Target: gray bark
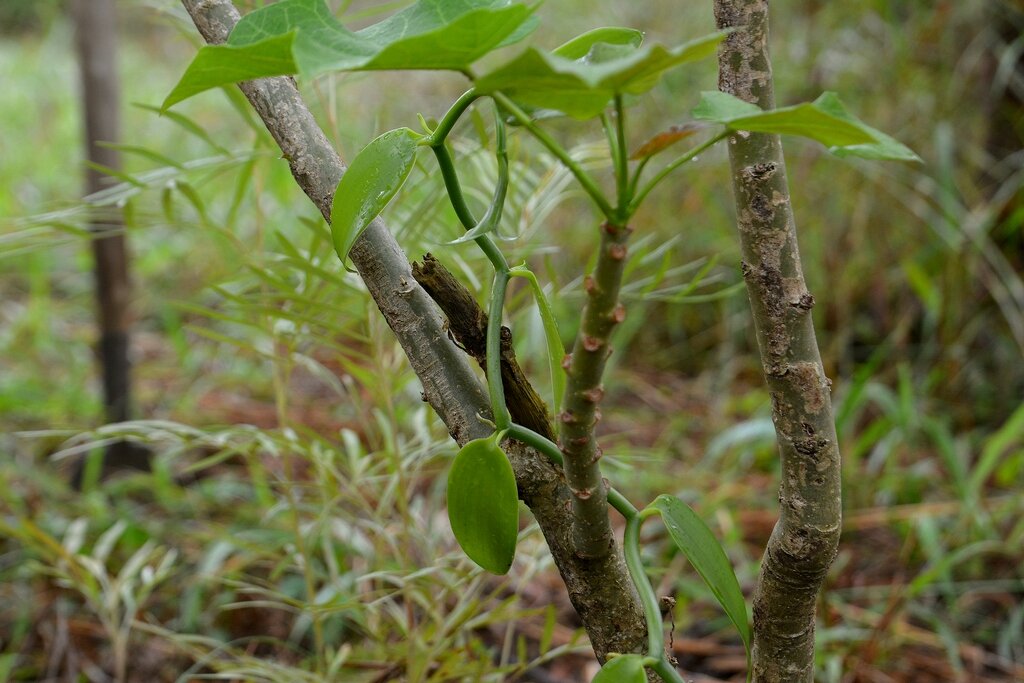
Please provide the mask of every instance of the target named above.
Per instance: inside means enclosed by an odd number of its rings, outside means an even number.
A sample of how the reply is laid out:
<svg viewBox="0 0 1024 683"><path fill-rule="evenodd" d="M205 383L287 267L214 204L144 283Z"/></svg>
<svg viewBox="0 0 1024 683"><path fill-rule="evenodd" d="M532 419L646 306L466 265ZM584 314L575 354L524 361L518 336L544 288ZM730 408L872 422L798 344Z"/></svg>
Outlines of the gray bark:
<svg viewBox="0 0 1024 683"><path fill-rule="evenodd" d="M742 268L753 313L764 373L771 395L774 422L781 455L780 517L766 549L754 598L753 679L758 683L808 683L813 682L815 607L821 586L836 553L841 529L841 467L830 397L830 382L824 374L810 314L814 301L804 282L780 138L776 135L737 133L728 139L743 261ZM771 66L767 50L768 8L767 0L714 0L718 28L736 27L719 51L720 90L767 109L774 108Z"/></svg>
<svg viewBox="0 0 1024 683"><path fill-rule="evenodd" d="M477 417L490 414L487 396L468 359L447 337L440 311L412 275L410 263L380 218L376 219L355 244L349 256L403 348L423 386L424 397L443 420L458 444L490 434L491 428ZM565 485L560 471L541 455L514 442L507 449L517 479L520 497L531 509L545 537L575 607L589 635L595 652L602 662L609 652L641 652L646 644L646 628L640 606L619 550L591 562L577 557L573 551L570 514L571 494ZM273 78L241 83L240 87L277 142L290 165L295 180L329 221L334 190L345 168L301 98L291 78ZM239 16L229 0L181 0L203 37L210 43L223 43Z"/></svg>

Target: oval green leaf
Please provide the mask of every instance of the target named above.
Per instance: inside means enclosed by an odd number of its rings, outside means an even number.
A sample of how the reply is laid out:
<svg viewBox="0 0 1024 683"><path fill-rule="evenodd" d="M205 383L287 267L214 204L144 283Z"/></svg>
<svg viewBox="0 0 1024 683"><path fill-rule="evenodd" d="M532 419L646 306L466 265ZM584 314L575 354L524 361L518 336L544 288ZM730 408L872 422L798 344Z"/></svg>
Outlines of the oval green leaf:
<svg viewBox="0 0 1024 683"><path fill-rule="evenodd" d="M886 134L864 123L848 112L835 93L825 92L816 101L767 111L726 93L711 91L702 93L701 101L692 112L695 118L724 124L728 129L762 133L797 135L815 140L830 148L831 152L841 157L852 156L883 160L920 161L919 157L911 150Z"/></svg>
<svg viewBox="0 0 1024 683"><path fill-rule="evenodd" d="M576 60L532 47L506 63L479 77L475 84L478 94L489 94L499 91L521 104L560 111L572 117L583 120L599 115L616 94L639 95L653 88L666 70L684 64L713 56L727 32L717 32L670 49L657 44L636 48L628 44L620 45L600 41L590 45L584 58Z"/></svg>
<svg viewBox="0 0 1024 683"><path fill-rule="evenodd" d="M355 32L340 24L324 0L281 0L246 14L232 30L226 45L204 46L163 106L164 111L173 104L210 88L256 78L298 73L307 78L335 70L431 69L460 71L493 50L526 37L538 25L532 14L535 7L508 0L421 0L380 22Z"/></svg>
<svg viewBox="0 0 1024 683"><path fill-rule="evenodd" d="M853 156L876 160L905 161L922 163L921 158L911 149L885 133L866 124L850 113L835 92L826 91L814 102L815 106L828 113L839 118L852 122L873 137L876 141L871 143L845 146L832 146L829 151L839 157Z"/></svg>
<svg viewBox="0 0 1024 683"><path fill-rule="evenodd" d="M351 247L373 219L377 217L402 186L407 178L414 164L418 141L421 136L408 128L399 128L383 134L372 141L357 155L339 182L333 199L331 215L331 228L335 248L342 261L346 259Z"/></svg>
<svg viewBox="0 0 1024 683"><path fill-rule="evenodd" d="M875 142L874 137L850 120L839 117L814 103L804 103L788 107L765 111L755 105L722 92L704 92L701 101L693 112L696 118L719 122L731 129L761 133L789 134L811 138L827 146L844 146Z"/></svg>
<svg viewBox="0 0 1024 683"><path fill-rule="evenodd" d="M262 40L244 45L209 45L201 48L175 87L161 105L161 112L165 112L173 105L211 88L252 79L292 74L298 70L292 53L296 35L293 31L268 36Z"/></svg>
<svg viewBox="0 0 1024 683"><path fill-rule="evenodd" d="M702 519L687 505L676 497L662 494L649 506L660 513L672 540L700 575L739 631L749 658L751 642L751 631L744 598L731 564L722 547Z"/></svg>
<svg viewBox="0 0 1024 683"><path fill-rule="evenodd" d="M590 30L568 41L552 51L552 54L568 59L576 60L585 57L596 43L604 43L616 45L627 45L639 48L643 40L643 33L636 29L620 27L603 27Z"/></svg>
<svg viewBox="0 0 1024 683"><path fill-rule="evenodd" d="M362 68L377 69L420 69L459 70L467 68L474 62L498 47L524 38L537 24L530 21L534 7L506 0L420 0L408 8L379 23L357 32L358 36L380 47L380 51Z"/></svg>
<svg viewBox="0 0 1024 683"><path fill-rule="evenodd" d="M456 539L469 558L486 570L499 575L507 573L513 562L518 532L518 495L513 469L493 436L471 441L460 450L456 457L448 477L447 504L450 523Z"/></svg>
<svg viewBox="0 0 1024 683"><path fill-rule="evenodd" d="M717 91L702 91L699 104L692 110L692 114L696 119L716 122L725 124L732 120L744 117L755 116L764 113L762 109L756 105L745 101L728 93Z"/></svg>
<svg viewBox="0 0 1024 683"><path fill-rule="evenodd" d="M609 659L594 678L592 683L646 683L646 678L643 663L643 656L635 654L626 654Z"/></svg>

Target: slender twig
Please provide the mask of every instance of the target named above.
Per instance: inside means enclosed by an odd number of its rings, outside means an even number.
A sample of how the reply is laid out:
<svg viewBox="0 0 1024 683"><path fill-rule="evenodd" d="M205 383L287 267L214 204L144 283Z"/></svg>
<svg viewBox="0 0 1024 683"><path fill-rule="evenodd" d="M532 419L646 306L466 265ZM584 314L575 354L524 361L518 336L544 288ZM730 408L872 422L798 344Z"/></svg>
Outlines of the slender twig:
<svg viewBox="0 0 1024 683"><path fill-rule="evenodd" d="M683 164L694 159L703 152L729 136L729 131L724 131L688 151L665 166L641 189L633 197L628 211L628 215L634 214L646 197L658 184L674 170ZM637 172L638 178L640 168Z"/></svg>
<svg viewBox="0 0 1024 683"><path fill-rule="evenodd" d="M646 168L653 156L648 156L641 159L634 170L630 183L629 193L631 197L636 197L638 191L639 183ZM639 205L631 201L631 206L635 212L636 207Z"/></svg>

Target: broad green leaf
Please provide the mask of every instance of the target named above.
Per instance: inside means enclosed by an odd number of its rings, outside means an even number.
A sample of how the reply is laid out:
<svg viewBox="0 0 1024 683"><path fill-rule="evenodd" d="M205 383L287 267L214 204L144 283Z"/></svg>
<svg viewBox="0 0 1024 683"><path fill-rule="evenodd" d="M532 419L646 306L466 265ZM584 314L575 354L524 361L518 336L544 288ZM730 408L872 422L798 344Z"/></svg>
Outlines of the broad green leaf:
<svg viewBox="0 0 1024 683"><path fill-rule="evenodd" d="M851 114L845 107L836 93L827 90L814 102L817 106L833 115L853 123L872 136L877 141L872 143L832 147L829 151L837 156L842 157L854 156L868 159L922 162L921 158L908 147L883 132L865 124Z"/></svg>
<svg viewBox="0 0 1024 683"><path fill-rule="evenodd" d="M633 29L613 27L608 27L593 30L578 36L552 51L553 55L583 63L594 63L606 61L614 55L622 56L640 47L644 34ZM552 108L532 106L524 102L519 102L520 106L534 121L565 117L566 113ZM516 118L510 118L509 123L513 125L520 125ZM620 52L612 53L615 49Z"/></svg>
<svg viewBox="0 0 1024 683"><path fill-rule="evenodd" d="M637 51L638 47L631 44L616 44L600 42L594 44L584 56L576 61L585 64L601 64L625 58L630 56Z"/></svg>
<svg viewBox="0 0 1024 683"><path fill-rule="evenodd" d="M643 32L634 29L619 27L604 27L588 31L570 40L552 51L553 55L573 60L584 58L595 44L600 43L615 45L628 45L638 49L643 42Z"/></svg>
<svg viewBox="0 0 1024 683"><path fill-rule="evenodd" d="M647 679L644 670L642 655L626 654L609 659L594 678L592 683L645 683Z"/></svg>
<svg viewBox="0 0 1024 683"><path fill-rule="evenodd" d="M875 141L873 137L855 125L824 112L811 103L762 113L751 117L737 119L727 124L732 128L754 132L777 133L804 136L822 143L827 146L844 146L862 144Z"/></svg>
<svg viewBox="0 0 1024 683"><path fill-rule="evenodd" d="M330 69L346 70L359 68L373 58L380 50L380 46L350 31L338 22L323 0L283 0L252 12L243 17L233 29L228 39L228 46L240 46L258 44L275 36L295 32L295 38L292 50L295 64L294 73L312 76ZM207 49L202 47L200 54Z"/></svg>
<svg viewBox="0 0 1024 683"><path fill-rule="evenodd" d="M512 45L521 41L530 35L537 29L540 24L540 19L535 15L531 15L494 48L497 49Z"/></svg>
<svg viewBox="0 0 1024 683"><path fill-rule="evenodd" d="M292 54L295 33L287 32L252 44L242 46L226 45L215 45L202 47L181 79L162 104L161 109L165 110L177 103L213 87L258 78L296 73L296 67Z"/></svg>
<svg viewBox="0 0 1024 683"><path fill-rule="evenodd" d="M752 132L797 135L813 139L827 146L843 146L875 142L874 138L855 123L835 115L813 103L805 103L783 108L765 111L754 105L722 92L704 92L700 103L693 111L695 118L716 121L732 129Z"/></svg>
<svg viewBox="0 0 1024 683"><path fill-rule="evenodd" d="M165 103L164 108L209 88L255 78L298 73L307 77L334 70L432 69L465 70L476 60L498 47L523 38L537 25L531 17L533 8L511 0L422 0L383 21L354 33L338 22L323 0L282 0L250 13L241 19L232 32L226 45L203 47Z"/></svg>
<svg viewBox="0 0 1024 683"><path fill-rule="evenodd" d="M382 69L439 69L460 70L468 68L472 63L502 44L530 19L533 8L506 0L420 0L416 4L384 21L360 31L360 36L382 46L381 52L363 68ZM514 36L520 40L526 34Z"/></svg>
<svg viewBox="0 0 1024 683"><path fill-rule="evenodd" d="M344 261L355 241L391 200L405 182L413 166L419 140L422 136L407 128L399 128L383 134L372 141L357 155L337 186L332 205L331 224L334 245L339 257Z"/></svg>
<svg viewBox="0 0 1024 683"><path fill-rule="evenodd" d="M727 33L719 32L670 49L660 45L652 45L635 49L629 45L592 44L585 59L574 60L534 48L529 48L517 57L480 77L476 82L477 91L484 94L500 91L525 105L557 110L579 119L586 119L598 115L616 94L640 95L652 89L666 69L713 55Z"/></svg>
<svg viewBox="0 0 1024 683"><path fill-rule="evenodd" d="M765 112L756 105L745 101L730 94L719 91L702 91L699 104L692 110L693 118L725 124L735 119L759 115Z"/></svg>
<svg viewBox="0 0 1024 683"><path fill-rule="evenodd" d="M739 631L749 656L751 641L751 632L744 597L730 562L720 544L700 517L684 502L672 496L662 494L649 506L660 513L671 538L705 582Z"/></svg>
<svg viewBox="0 0 1024 683"><path fill-rule="evenodd" d="M835 93L826 92L813 102L767 111L726 93L714 91L702 93L701 101L693 111L694 118L722 123L730 129L761 133L788 134L810 138L823 144L839 157L858 156L867 158L911 161L920 160L914 152L891 137L863 123L848 112Z"/></svg>
<svg viewBox="0 0 1024 683"><path fill-rule="evenodd" d="M458 452L448 477L447 502L449 519L455 536L467 556L483 568L495 574L506 574L514 558L518 529L518 493L513 470L507 458L497 443L497 434L486 438L470 441Z"/></svg>

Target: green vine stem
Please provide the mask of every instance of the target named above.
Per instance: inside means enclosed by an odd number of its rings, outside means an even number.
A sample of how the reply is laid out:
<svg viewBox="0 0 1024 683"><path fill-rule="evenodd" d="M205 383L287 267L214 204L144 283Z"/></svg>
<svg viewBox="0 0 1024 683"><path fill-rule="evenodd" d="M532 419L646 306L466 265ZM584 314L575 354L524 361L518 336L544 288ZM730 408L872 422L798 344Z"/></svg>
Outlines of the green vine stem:
<svg viewBox="0 0 1024 683"><path fill-rule="evenodd" d="M630 181L629 194L630 198L635 198L637 195L639 183L645 169L648 164L653 157L647 156L640 160L636 166ZM632 199L629 207L634 213L640 205Z"/></svg>
<svg viewBox="0 0 1024 683"><path fill-rule="evenodd" d="M660 610L653 588L645 576L639 548L640 529L643 521L643 514L631 514L626 521L623 544L627 567L639 593L648 625L648 655L657 657L663 648ZM657 624L658 628L651 628L651 624Z"/></svg>
<svg viewBox="0 0 1024 683"><path fill-rule="evenodd" d="M471 230L477 226L478 222L473 216L467 204L463 195L451 153L443 142L431 147L437 159L451 203L459 220L467 230ZM496 271L509 271L509 266L499 248L489 234L479 235L475 240L489 260Z"/></svg>
<svg viewBox="0 0 1024 683"><path fill-rule="evenodd" d="M481 236L493 232L500 222L509 184L509 167L506 140L506 132L505 123L496 111L495 116L496 150L495 154L498 174L494 195L483 218L461 237L450 242L447 244L457 244L469 241L475 241Z"/></svg>
<svg viewBox="0 0 1024 683"><path fill-rule="evenodd" d="M514 423L508 427L508 436L516 439L533 448L547 457L556 464L563 465L564 460L561 449L554 442L540 434L521 425ZM641 513L619 492L615 488L608 487L608 502L627 519Z"/></svg>
<svg viewBox="0 0 1024 683"><path fill-rule="evenodd" d="M486 371L488 391L496 430L507 430L511 424L511 418L506 403L500 365L501 361L500 347L502 314L505 295L510 276L508 269L496 271L491 291L486 342Z"/></svg>
<svg viewBox="0 0 1024 683"><path fill-rule="evenodd" d="M449 197L457 216L470 235L475 232L486 231L473 238L496 270L490 296L486 342L486 369L488 393L496 430L506 430L512 421L507 407L501 373L501 325L505 295L511 274L507 261L488 232L500 221L509 182L504 123L497 111L495 118L499 175L494 197L483 219L478 222L473 216L464 198L452 155L445 144L446 138L459 118L478 96L471 90L465 93L448 112L430 138L430 145L438 161Z"/></svg>
<svg viewBox="0 0 1024 683"><path fill-rule="evenodd" d="M646 517L657 513L651 510L646 510L627 517L623 543L626 563L631 577L638 591L645 615L648 633L648 657L656 661L650 667L667 683L685 683L676 669L667 660L665 655L663 623L657 598L653 588L644 571L640 554L640 531L643 521Z"/></svg>
<svg viewBox="0 0 1024 683"><path fill-rule="evenodd" d="M560 450L554 442L540 434L526 427L513 422L508 429L508 436L520 441L533 448L547 457L553 462L559 466L563 465L563 458Z"/></svg>
<svg viewBox="0 0 1024 683"><path fill-rule="evenodd" d="M650 668L658 674L665 683L687 683L678 672L674 666L670 664L664 655L663 655L650 665Z"/></svg>
<svg viewBox="0 0 1024 683"><path fill-rule="evenodd" d="M439 145L443 145L445 141L457 122L473 102L480 97L472 87L457 99L438 123L436 127L431 133L425 144L434 147Z"/></svg>
<svg viewBox="0 0 1024 683"><path fill-rule="evenodd" d="M613 160L617 159L618 152L617 145L617 134L607 111L601 114L600 118L610 153Z"/></svg>

